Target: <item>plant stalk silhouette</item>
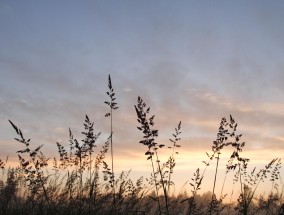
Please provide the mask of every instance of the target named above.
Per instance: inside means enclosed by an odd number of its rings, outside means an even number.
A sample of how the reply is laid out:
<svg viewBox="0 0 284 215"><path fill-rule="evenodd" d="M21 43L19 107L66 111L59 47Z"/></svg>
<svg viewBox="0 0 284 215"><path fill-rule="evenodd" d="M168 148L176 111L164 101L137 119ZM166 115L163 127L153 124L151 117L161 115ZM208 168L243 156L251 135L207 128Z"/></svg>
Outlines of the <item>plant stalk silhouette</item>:
<svg viewBox="0 0 284 215"><path fill-rule="evenodd" d="M176 129L175 127L175 133L172 134L173 138L168 140L173 144L167 148L172 149L172 154L169 158L167 163L169 166L168 186L167 188L168 190L168 195L170 195L170 186L174 183L171 181L171 177L173 173L173 169L174 169L176 163L175 162L175 155L180 153L176 150L176 148L180 148L182 146L176 143L182 139L178 136L181 134L181 121L180 121L177 127Z"/></svg>
<svg viewBox="0 0 284 215"><path fill-rule="evenodd" d="M43 167L49 166L48 165L47 161L50 159L45 158L45 157L40 150L41 149L43 145L41 145L34 150L31 150L29 146L30 146L30 139L26 140L23 135L21 131L13 122L9 120L10 123L20 138L13 138L17 141L24 144L26 149L20 150L16 153L18 153L19 160L21 167L26 175L25 179L29 184L29 188L31 192L31 200L34 200L36 194L38 194L39 188L40 187L42 188L44 195L46 201L48 206L48 212L49 214L51 208L50 206L50 202L47 190L45 186L46 182L47 182L48 176L45 176L43 171ZM26 160L19 154L27 154L29 158L30 159Z"/></svg>
<svg viewBox="0 0 284 215"><path fill-rule="evenodd" d="M114 101L116 100L115 96L114 89L112 86L111 78L109 74L108 79L108 85L109 91L106 92L109 97L109 101L105 101L105 105L106 103L108 105L110 109L108 113L105 114L105 117L110 117L110 132L111 130L110 140L111 158L111 170L112 174L111 179L112 181L113 195L114 213L116 213L116 199L115 194L116 196L115 187L114 168L113 144L113 111L117 109L118 109L117 103Z"/></svg>
<svg viewBox="0 0 284 215"><path fill-rule="evenodd" d="M158 130L150 128L154 126L154 116L155 115L151 116L148 120L147 115L150 111L150 107L147 108L147 106L145 102L139 97L138 96L137 102L138 102L137 106L134 106L137 114L138 119L137 119L141 126L136 128L142 131L144 135L142 140L139 142L148 147L148 149L145 153L146 157L147 155L147 160L151 160L153 174L156 190L157 199L159 207L160 215L162 212L159 199L158 189L158 185L156 177L157 177L156 174L154 166L153 156L155 156L157 168L160 176L160 182L162 186L165 201L166 205L166 214L170 215L169 214L169 205L168 198L167 187L164 180L164 175L162 171L158 154L158 149L163 147L166 146L162 144L158 145L155 141L155 140L158 136Z"/></svg>

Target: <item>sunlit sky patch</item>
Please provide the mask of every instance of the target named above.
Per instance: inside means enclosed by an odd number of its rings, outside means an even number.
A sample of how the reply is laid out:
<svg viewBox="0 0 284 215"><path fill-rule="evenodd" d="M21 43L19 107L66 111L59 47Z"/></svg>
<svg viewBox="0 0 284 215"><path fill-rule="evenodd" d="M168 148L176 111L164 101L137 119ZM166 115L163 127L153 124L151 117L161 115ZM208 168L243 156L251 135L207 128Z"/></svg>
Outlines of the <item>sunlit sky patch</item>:
<svg viewBox="0 0 284 215"><path fill-rule="evenodd" d="M182 121L182 136L180 155L177 159L177 166L179 170L175 176L179 182L189 180L199 163L201 168L206 151L210 151L212 142L215 138L221 118L232 114L239 125L238 130L242 133L252 164L258 165L269 162L274 156L283 158L284 150L284 71L284 25L284 1L123 1L16 1L0 0L0 7L0 93L0 142L1 146L0 157L4 159L8 154L11 160L16 160L15 152L21 148L13 139L16 135L8 122L8 118L21 128L26 136L32 139L32 143L36 145L44 144L44 152L51 157L57 156L56 141L68 146L68 127L79 139L86 113L95 124L95 129L102 132L100 144L104 142L109 134L109 119L104 117L108 107L103 103L107 98L107 77L111 75L119 108L114 114L114 142L115 166L119 171L132 169L147 172L149 167L143 154L146 150L139 142L142 135L137 129L136 114L134 108L138 96L142 97L151 108L151 113L156 115L156 128L160 130L159 142L167 143L179 121Z"/></svg>

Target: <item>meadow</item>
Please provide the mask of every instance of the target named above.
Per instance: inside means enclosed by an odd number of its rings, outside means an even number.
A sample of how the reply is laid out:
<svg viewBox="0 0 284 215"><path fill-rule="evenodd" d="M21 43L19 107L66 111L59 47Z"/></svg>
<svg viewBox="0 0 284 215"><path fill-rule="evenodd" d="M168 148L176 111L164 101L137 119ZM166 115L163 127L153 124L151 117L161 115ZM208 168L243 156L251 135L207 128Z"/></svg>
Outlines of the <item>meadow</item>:
<svg viewBox="0 0 284 215"><path fill-rule="evenodd" d="M155 126L155 115L152 115L150 108L139 95L133 109L137 116L137 129L141 132L140 144L144 145L145 149L142 153L151 166L149 170L151 177L142 176L135 182L130 176L130 170L115 174L114 165L116 161L114 156L115 144L115 138L113 130L113 116L118 108L119 108L110 75L107 84L106 117L110 124L109 136L103 143L98 145L98 139L102 138L101 132L96 132L92 120L86 115L83 123L82 140L78 140L69 128L69 147L64 147L62 143L56 143L58 154L55 158L47 158L43 151L43 145L36 146L25 135L15 122L9 121L16 135L15 139L23 148L17 152L18 162L18 167L10 167L8 158L0 160L1 175L0 182L0 214L6 215L19 214L62 215L66 214L75 215L95 214L100 215L112 214L131 215L155 214L177 215L181 214L196 215L230 214L253 215L279 215L284 198L283 193L283 185L280 179L281 158L275 158L261 168L248 168L251 159L242 155L245 145L242 139L242 134L238 133L238 124L231 115L221 119L216 137L207 153L207 161L200 161L200 167L195 170L189 182L191 189L174 195L172 191L174 184L173 177L179 153L182 153L182 121L178 122L168 143L158 143L159 130ZM214 168L213 188L207 192L201 192L205 175L208 167ZM219 176L221 154L226 149L230 149L231 155L227 162L225 175ZM221 179L222 187L226 184L233 184L231 192L225 193L222 188L221 193L217 193L215 187ZM270 183L265 195L258 194L257 190L264 183ZM160 156L164 149L171 149L167 160L161 160ZM239 188L238 198L231 199L236 190L235 186ZM227 174L234 174L233 181L227 179ZM105 159L108 153L111 158L110 162ZM230 199L225 203L224 198Z"/></svg>

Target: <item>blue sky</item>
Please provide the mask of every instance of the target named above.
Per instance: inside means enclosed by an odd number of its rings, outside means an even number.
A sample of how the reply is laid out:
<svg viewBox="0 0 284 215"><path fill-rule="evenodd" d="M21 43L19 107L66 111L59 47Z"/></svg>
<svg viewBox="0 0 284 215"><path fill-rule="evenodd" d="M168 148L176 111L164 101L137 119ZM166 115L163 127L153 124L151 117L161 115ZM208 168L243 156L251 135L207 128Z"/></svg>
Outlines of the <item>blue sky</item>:
<svg viewBox="0 0 284 215"><path fill-rule="evenodd" d="M13 140L15 134L8 122L8 118L22 128L26 136L30 137L35 145L45 144L44 151L52 158L56 153L56 140L67 146L69 126L79 138L83 127L85 113L94 121L96 129L103 132L102 143L108 135L109 121L103 117L107 110L104 102L107 98L107 76L111 75L120 108L114 114L116 168L125 170L137 168L142 172L148 168L144 155L145 148L138 144L141 135L136 128L137 124L134 108L137 96L141 96L151 108L151 112L156 115L156 124L160 132L160 141L163 142L170 138L175 126L182 120L182 151L176 167L188 175L187 179L180 175L175 176L184 182L191 177L195 167L201 164L214 139L222 117L232 114L236 120L247 144L246 150L254 165L259 165L268 161L274 157L283 157L284 147L284 71L284 25L284 1L18 1L0 0L0 93L0 142L1 146L0 157L5 158L8 154L13 160L14 152L20 148ZM130 164L135 159L138 163Z"/></svg>

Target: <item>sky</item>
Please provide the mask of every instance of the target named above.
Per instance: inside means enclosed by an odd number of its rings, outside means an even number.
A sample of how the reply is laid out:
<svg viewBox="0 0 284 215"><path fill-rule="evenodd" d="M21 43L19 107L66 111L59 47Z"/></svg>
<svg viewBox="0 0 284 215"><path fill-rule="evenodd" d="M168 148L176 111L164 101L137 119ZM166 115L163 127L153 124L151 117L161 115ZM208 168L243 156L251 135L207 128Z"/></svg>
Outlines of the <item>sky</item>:
<svg viewBox="0 0 284 215"><path fill-rule="evenodd" d="M110 120L104 116L108 109L104 103L108 98L106 94L108 77L110 74L119 108L113 114L115 172L132 169L132 177L144 176L149 177L151 167L145 156L146 148L140 142L142 135L137 128L138 124L134 106L139 95L151 108L151 114L155 115L155 126L159 131L159 143L168 144L175 127L181 120L182 129L180 154L176 157L177 163L174 179L179 186L192 178L193 174L197 167L204 168L202 161L206 159L206 152L210 152L212 144L216 137L221 117L229 118L230 113L238 123L238 132L243 134L242 140L246 142L244 154L251 159L250 166L262 167L272 159L278 157L283 159L284 151L284 39L284 1L172 1L165 0L149 1L82 1L60 0L42 1L0 0L0 147L0 158L5 159L8 155L11 162L17 160L16 151L22 148L13 138L17 136L8 121L14 122L32 142L36 146L44 144L43 150L46 155L52 158L58 156L56 142L68 147L69 127L77 139L82 138L83 124L86 113L94 123L95 131L102 133L97 145L102 144L110 134ZM170 155L170 151L165 150L160 153L164 160ZM223 171L229 154L229 150L222 160ZM212 181L206 181L209 190L212 186ZM212 176L213 171L208 170L208 177ZM284 169L280 173L284 178Z"/></svg>

